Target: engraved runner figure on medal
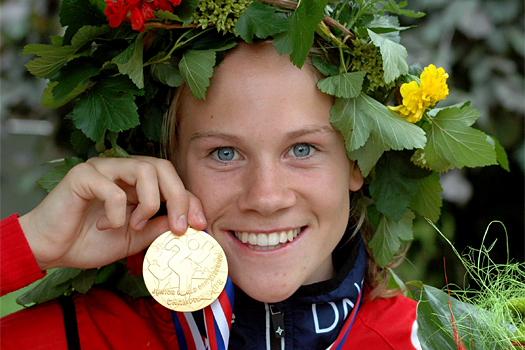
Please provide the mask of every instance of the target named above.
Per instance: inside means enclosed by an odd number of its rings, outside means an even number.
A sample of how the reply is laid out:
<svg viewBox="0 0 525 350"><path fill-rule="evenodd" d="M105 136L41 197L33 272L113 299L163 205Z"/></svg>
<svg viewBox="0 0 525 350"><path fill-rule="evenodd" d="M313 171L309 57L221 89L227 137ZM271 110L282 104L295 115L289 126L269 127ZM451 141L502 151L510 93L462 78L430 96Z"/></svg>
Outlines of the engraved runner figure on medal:
<svg viewBox="0 0 525 350"><path fill-rule="evenodd" d="M149 248L145 256L143 267L143 274L146 287L157 302L172 310L180 312L189 312L201 309L209 305L220 295L226 283L228 272L226 257L223 250L215 239L205 232L189 228L185 234L179 236L167 231L156 239Z"/></svg>

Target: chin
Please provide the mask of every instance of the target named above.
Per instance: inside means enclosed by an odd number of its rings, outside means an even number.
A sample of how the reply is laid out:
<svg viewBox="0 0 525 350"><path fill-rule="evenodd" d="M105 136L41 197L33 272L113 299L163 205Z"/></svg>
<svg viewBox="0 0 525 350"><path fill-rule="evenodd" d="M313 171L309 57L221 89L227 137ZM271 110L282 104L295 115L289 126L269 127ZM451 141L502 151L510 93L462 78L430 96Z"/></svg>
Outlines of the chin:
<svg viewBox="0 0 525 350"><path fill-rule="evenodd" d="M291 296L298 290L302 283L294 283L288 279L284 278L270 279L265 278L257 279L249 278L251 279L241 278L237 280L234 275L231 275L232 281L235 284L253 299L261 302L270 303L277 303L289 298ZM236 282L240 280L240 284Z"/></svg>

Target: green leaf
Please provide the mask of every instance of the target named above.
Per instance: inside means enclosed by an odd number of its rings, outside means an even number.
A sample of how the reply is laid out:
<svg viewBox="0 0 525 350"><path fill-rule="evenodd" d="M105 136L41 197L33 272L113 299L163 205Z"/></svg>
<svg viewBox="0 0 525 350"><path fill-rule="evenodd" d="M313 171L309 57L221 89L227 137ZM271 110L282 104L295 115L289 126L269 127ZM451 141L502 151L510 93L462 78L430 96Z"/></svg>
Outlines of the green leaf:
<svg viewBox="0 0 525 350"><path fill-rule="evenodd" d="M184 26L186 26L190 24L193 20L193 14L197 8L198 4L199 4L199 0L184 0L178 5L173 8L173 13L180 18L183 22Z"/></svg>
<svg viewBox="0 0 525 350"><path fill-rule="evenodd" d="M118 261L105 266L104 266L99 269L95 279L95 284L100 284L109 281L112 277L114 278L117 272L118 266L120 264Z"/></svg>
<svg viewBox="0 0 525 350"><path fill-rule="evenodd" d="M76 129L72 131L70 140L74 150L79 154L89 156L95 145L93 141L86 136L81 130Z"/></svg>
<svg viewBox="0 0 525 350"><path fill-rule="evenodd" d="M438 173L434 172L429 176L422 179L418 179L418 191L412 199L410 206L410 208L426 218L435 222L439 219L443 200L440 192L444 191L440 183L440 177Z"/></svg>
<svg viewBox="0 0 525 350"><path fill-rule="evenodd" d="M67 98L80 85L88 79L99 74L100 68L96 66L92 59L85 57L81 57L71 61L59 72L59 76L54 80L59 82L52 90L53 98L56 103Z"/></svg>
<svg viewBox="0 0 525 350"><path fill-rule="evenodd" d="M400 76L408 73L408 67L407 60L408 54L405 47L390 40L384 38L368 29L368 33L374 45L380 48L381 55L383 59L384 80L387 84L393 81Z"/></svg>
<svg viewBox="0 0 525 350"><path fill-rule="evenodd" d="M72 38L80 28L86 25L96 26L100 25L104 25L108 23L108 21L104 13L97 4L89 0L62 0L59 16L61 26L68 27L64 36L64 43L69 44ZM102 3L104 1L97 0Z"/></svg>
<svg viewBox="0 0 525 350"><path fill-rule="evenodd" d="M488 136L494 143L495 150L496 154L496 158L501 167L507 171L510 172L510 170L508 158L507 154L505 150L497 139L491 136Z"/></svg>
<svg viewBox="0 0 525 350"><path fill-rule="evenodd" d="M38 78L49 78L56 74L65 63L77 52L78 48L69 45L57 47L51 45L39 44L29 44L24 47L22 54L35 54L40 57L35 58L28 62L25 66L31 74L35 75Z"/></svg>
<svg viewBox="0 0 525 350"><path fill-rule="evenodd" d="M367 177L377 162L381 157L385 151L385 147L379 138L372 132L369 137L364 146L361 147L349 153L348 155L350 159L357 161L363 177Z"/></svg>
<svg viewBox="0 0 525 350"><path fill-rule="evenodd" d="M77 291L83 294L87 293L94 283L98 272L97 267L92 269L84 270L76 277L72 281L72 287Z"/></svg>
<svg viewBox="0 0 525 350"><path fill-rule="evenodd" d="M327 76L337 75L339 72L339 68L331 63L324 60L324 59L317 55L313 55L312 57L312 61L314 65L319 71L322 75Z"/></svg>
<svg viewBox="0 0 525 350"><path fill-rule="evenodd" d="M291 16L287 19L288 31L276 36L274 40L274 44L277 51L281 55L290 53L291 62L298 67L301 68L307 58L314 40L314 34L318 25L324 17L324 9L328 0L312 0L308 1L300 1L298 6Z"/></svg>
<svg viewBox="0 0 525 350"><path fill-rule="evenodd" d="M192 93L196 98L204 100L206 95L207 88L210 84L210 79L213 74L213 68L215 64L216 55L216 51L212 50L190 50L185 52L179 64L179 69L185 81Z"/></svg>
<svg viewBox="0 0 525 350"><path fill-rule="evenodd" d="M74 35L71 42L71 46L80 48L86 44L91 42L109 32L110 29L108 25L100 27L88 26L81 27L78 32Z"/></svg>
<svg viewBox="0 0 525 350"><path fill-rule="evenodd" d="M109 26L97 27L83 26L73 37L71 45L58 46L39 44L29 44L24 47L22 54L36 54L38 57L30 61L25 65L29 72L39 78L50 78L56 74L66 62L75 57L75 54L88 43L109 31Z"/></svg>
<svg viewBox="0 0 525 350"><path fill-rule="evenodd" d="M164 113L157 102L153 100L151 104L150 102L145 109L144 115L141 126L144 133L147 138L155 142L161 142L163 118Z"/></svg>
<svg viewBox="0 0 525 350"><path fill-rule="evenodd" d="M238 19L235 30L238 35L248 43L252 43L254 35L258 38L263 39L284 31L287 29L287 24L286 19L282 13L276 13L276 8L254 0L249 6L243 14Z"/></svg>
<svg viewBox="0 0 525 350"><path fill-rule="evenodd" d="M60 36L50 36L50 38L52 45L57 46L63 46L64 42L64 38Z"/></svg>
<svg viewBox="0 0 525 350"><path fill-rule="evenodd" d="M54 109L62 106L76 97L85 91L86 87L82 84L77 85L70 93L70 94L63 99L59 101L55 101L52 91L57 84L58 86L58 81L49 81L46 89L44 90L41 101L42 106L50 109Z"/></svg>
<svg viewBox="0 0 525 350"><path fill-rule="evenodd" d="M119 281L117 285L118 289L123 292L135 299L136 298L150 296L150 294L144 283L143 275L135 276L137 275L130 275L129 273Z"/></svg>
<svg viewBox="0 0 525 350"><path fill-rule="evenodd" d="M59 268L45 278L40 283L30 290L24 293L17 298L17 303L24 306L28 306L33 303L42 303L56 298L62 295L71 288L71 280L79 275L83 270L81 269L64 267L66 268Z"/></svg>
<svg viewBox="0 0 525 350"><path fill-rule="evenodd" d="M107 150L100 154L99 153L99 157L119 158L131 158L131 156L121 147L117 145Z"/></svg>
<svg viewBox="0 0 525 350"><path fill-rule="evenodd" d="M506 332L500 332L490 331L490 337L482 336L482 332L486 334L488 330L495 328L492 322L502 322L499 318L487 311L471 304L449 297L448 293L424 284L420 301L417 308L418 336L423 350L457 350L458 348L454 341L451 310L454 318L457 333L466 349L471 350L485 349L500 350L511 348L511 343Z"/></svg>
<svg viewBox="0 0 525 350"><path fill-rule="evenodd" d="M113 58L112 62L117 64L120 73L129 75L131 79L140 90L144 88L143 59L143 34L141 33L131 45L118 55Z"/></svg>
<svg viewBox="0 0 525 350"><path fill-rule="evenodd" d="M496 153L493 146L487 140L487 135L480 131L470 127L478 113L475 109L469 106L465 106L461 108L457 107L441 109L434 118L430 118L430 128L427 133L428 142L424 150L427 158L428 164L432 169L441 169L446 168L449 163L458 168L466 167L475 167L496 164Z"/></svg>
<svg viewBox="0 0 525 350"><path fill-rule="evenodd" d="M155 19L161 21L169 20L172 21L182 22L182 20L176 15L169 11L168 11L159 10L154 12Z"/></svg>
<svg viewBox="0 0 525 350"><path fill-rule="evenodd" d="M381 266L384 267L389 263L401 247L401 241L410 241L413 239L412 230L412 222L415 217L414 213L410 210L406 210L402 218L399 222L395 222L389 219L383 214L380 219L378 225L374 234L368 245L372 250L375 261Z"/></svg>
<svg viewBox="0 0 525 350"><path fill-rule="evenodd" d="M64 159L64 164L56 167L42 176L39 180L36 181L38 185L39 185L45 189L49 192L64 178L71 168L78 164L82 163L83 161L82 159L75 157L74 157Z"/></svg>
<svg viewBox="0 0 525 350"><path fill-rule="evenodd" d="M410 160L410 152L388 152L377 162L376 169L376 176L370 184L370 193L379 211L384 214L390 219L396 222L400 220L409 206L413 197L416 193L418 189L418 183L417 179L424 176L428 176L429 172L414 165Z"/></svg>
<svg viewBox="0 0 525 350"><path fill-rule="evenodd" d="M229 50L237 45L237 39L234 35L229 33L225 35L219 32L215 31L209 31L199 37L196 41L192 42L191 46L192 50L213 50L218 52L223 51Z"/></svg>
<svg viewBox="0 0 525 350"><path fill-rule="evenodd" d="M399 21L397 17L384 15L382 16L376 16L370 23L365 26L370 29L374 32L379 34L384 33L388 33L392 32L401 31L411 28L412 27L403 27L399 26Z"/></svg>
<svg viewBox="0 0 525 350"><path fill-rule="evenodd" d="M152 77L156 80L162 83L171 87L179 87L184 81L178 67L178 63L176 59L172 58L169 60L158 63L152 64L150 70Z"/></svg>
<svg viewBox="0 0 525 350"><path fill-rule="evenodd" d="M415 12L411 10L403 9L406 5L406 1L399 4L397 4L395 0L389 0L385 1L379 1L379 5L380 4L383 6L384 10L393 13L404 16L415 18L419 18L425 16L425 13L421 12Z"/></svg>
<svg viewBox="0 0 525 350"><path fill-rule="evenodd" d="M385 151L390 149L397 150L419 148L423 148L426 141L425 133L422 129L401 117L376 100L362 93L359 97L352 99L336 99L334 105L331 110L331 117L330 121L335 128L342 132L345 142L346 149L348 154L364 145L368 139L371 131L375 133Z"/></svg>
<svg viewBox="0 0 525 350"><path fill-rule="evenodd" d="M107 78L98 82L87 95L80 99L73 110L72 117L75 126L80 129L91 139L96 142L100 141L103 137L106 130L118 132L132 128L140 124L134 95L138 92L136 86L125 76L116 76L118 77Z"/></svg>
<svg viewBox="0 0 525 350"><path fill-rule="evenodd" d="M475 108L470 108L470 102L468 101L453 105L442 108L434 108L428 111L428 115L433 118L442 111L453 108L459 109L455 111L456 115L455 115L454 119L461 122L466 126L472 126L475 122L481 115Z"/></svg>
<svg viewBox="0 0 525 350"><path fill-rule="evenodd" d="M363 81L366 74L365 70L358 72L353 72L340 74L322 79L318 81L317 86L322 92L338 97L345 98L350 98L357 97L361 93Z"/></svg>
<svg viewBox="0 0 525 350"><path fill-rule="evenodd" d="M343 99L339 98L335 100L334 104L331 109L331 116L330 121L333 126L341 132L344 138L346 151L349 153L359 148L365 144L369 137L370 133L369 118L366 114L365 110L367 105L361 96L353 99Z"/></svg>

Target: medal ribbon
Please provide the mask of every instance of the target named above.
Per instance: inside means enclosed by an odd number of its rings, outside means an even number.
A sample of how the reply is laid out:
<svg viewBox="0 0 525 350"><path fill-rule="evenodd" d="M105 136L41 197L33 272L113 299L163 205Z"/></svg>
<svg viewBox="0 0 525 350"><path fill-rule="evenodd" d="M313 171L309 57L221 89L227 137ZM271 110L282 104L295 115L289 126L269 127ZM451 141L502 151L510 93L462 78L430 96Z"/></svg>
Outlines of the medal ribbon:
<svg viewBox="0 0 525 350"><path fill-rule="evenodd" d="M171 311L172 319L176 334L180 350L227 350L228 347L232 316L234 292L233 285L229 277L228 277L225 288L214 302L202 310L191 312L179 312ZM338 337L326 350L341 350L347 338L361 304L363 291L356 282L355 285L360 291L354 308L345 323ZM204 327L206 334L202 335L197 324L195 317L197 313L202 313L204 322ZM200 320L202 316L196 318Z"/></svg>
<svg viewBox="0 0 525 350"><path fill-rule="evenodd" d="M171 311L172 320L175 330L180 350L227 350L229 341L233 307L234 303L234 291L233 284L228 276L225 287L219 296L213 303L201 310L193 312L179 312ZM197 322L202 319L204 324L199 327ZM205 330L205 334L201 334L201 330Z"/></svg>
<svg viewBox="0 0 525 350"><path fill-rule="evenodd" d="M357 283L353 284L360 290L355 306L352 311L342 328L340 333L336 340L326 350L341 350L345 342L348 335L353 324L361 303L363 291L362 290Z"/></svg>

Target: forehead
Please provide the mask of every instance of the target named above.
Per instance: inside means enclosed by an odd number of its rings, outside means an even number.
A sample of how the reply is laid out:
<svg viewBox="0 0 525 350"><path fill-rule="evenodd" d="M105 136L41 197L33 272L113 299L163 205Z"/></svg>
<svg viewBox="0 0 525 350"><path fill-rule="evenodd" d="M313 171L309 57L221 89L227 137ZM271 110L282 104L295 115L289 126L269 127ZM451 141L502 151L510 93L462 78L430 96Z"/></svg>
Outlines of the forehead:
<svg viewBox="0 0 525 350"><path fill-rule="evenodd" d="M286 124L286 119L294 119L295 123L310 114L322 114L325 122L329 125L329 110L333 101L331 97L322 93L316 86L317 77L313 69L306 64L301 70L293 65L287 55L281 56L275 51L272 43L265 43L254 45L249 45L243 43L229 53L221 64L216 68L207 92L206 100L197 100L188 90L183 97L182 109L180 115L179 128L188 123L192 124L200 119L205 119L208 127L217 122L225 123L242 121L245 125L249 123L249 119L256 118L258 123Z"/></svg>

